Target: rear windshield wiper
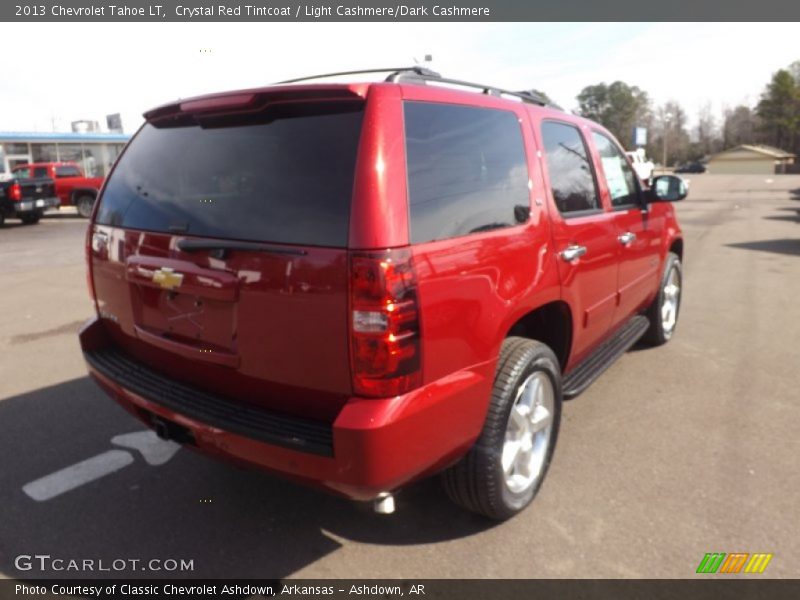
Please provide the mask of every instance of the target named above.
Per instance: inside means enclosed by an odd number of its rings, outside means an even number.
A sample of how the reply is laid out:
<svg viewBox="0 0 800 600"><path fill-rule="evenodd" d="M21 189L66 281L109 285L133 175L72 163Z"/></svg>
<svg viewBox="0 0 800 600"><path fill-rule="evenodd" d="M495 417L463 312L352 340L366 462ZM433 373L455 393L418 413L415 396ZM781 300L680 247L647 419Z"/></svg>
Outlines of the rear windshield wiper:
<svg viewBox="0 0 800 600"><path fill-rule="evenodd" d="M227 251L232 250L237 250L285 255L302 256L307 254L306 250L299 249L279 248L262 243L231 240L206 240L184 239L178 241L177 246L179 250L186 252L191 252L207 250L211 251L214 258L223 259Z"/></svg>

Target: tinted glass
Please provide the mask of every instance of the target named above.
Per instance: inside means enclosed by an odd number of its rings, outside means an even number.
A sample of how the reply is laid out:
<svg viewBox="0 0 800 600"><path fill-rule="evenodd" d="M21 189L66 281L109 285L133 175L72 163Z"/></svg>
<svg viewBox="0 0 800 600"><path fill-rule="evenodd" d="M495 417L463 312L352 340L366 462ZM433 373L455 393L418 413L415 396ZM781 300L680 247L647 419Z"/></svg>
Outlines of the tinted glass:
<svg viewBox="0 0 800 600"><path fill-rule="evenodd" d="M12 155L21 154L28 154L29 149L27 143L21 143L5 142L5 150L6 154Z"/></svg>
<svg viewBox="0 0 800 600"><path fill-rule="evenodd" d="M35 167L33 170L33 177L36 178L48 177L48 171L47 167Z"/></svg>
<svg viewBox="0 0 800 600"><path fill-rule="evenodd" d="M167 128L145 125L122 156L107 184L98 213L97 222L128 228L232 239L345 247L347 239L355 163L362 115L360 104L348 103L347 108L305 110L300 114L287 115L301 108L284 109L281 118L259 117L259 121L209 126L191 125Z"/></svg>
<svg viewBox="0 0 800 600"><path fill-rule="evenodd" d="M27 179L31 177L30 168L26 167L21 168L13 169L13 173L16 178L23 179Z"/></svg>
<svg viewBox="0 0 800 600"><path fill-rule="evenodd" d="M73 166L58 166L55 170L56 177L64 177L62 178L71 177L78 177L81 175L79 169Z"/></svg>
<svg viewBox="0 0 800 600"><path fill-rule="evenodd" d="M58 148L59 160L63 162L80 162L82 155L81 144L58 144Z"/></svg>
<svg viewBox="0 0 800 600"><path fill-rule="evenodd" d="M607 136L593 131L593 138L599 154L613 206L628 206L638 203L638 194L635 174L629 164L621 150Z"/></svg>
<svg viewBox="0 0 800 600"><path fill-rule="evenodd" d="M542 125L542 134L551 188L556 205L561 213L568 213L596 209L600 208L596 186L586 148L581 135L576 127L562 123L546 121Z"/></svg>
<svg viewBox="0 0 800 600"><path fill-rule="evenodd" d="M49 144L31 143L32 157L34 162L53 162L57 160L57 153L56 144Z"/></svg>
<svg viewBox="0 0 800 600"><path fill-rule="evenodd" d="M506 111L408 101L405 105L405 120L408 170L411 240L418 243L511 226L527 220L529 204L528 174L520 125L516 114Z"/></svg>

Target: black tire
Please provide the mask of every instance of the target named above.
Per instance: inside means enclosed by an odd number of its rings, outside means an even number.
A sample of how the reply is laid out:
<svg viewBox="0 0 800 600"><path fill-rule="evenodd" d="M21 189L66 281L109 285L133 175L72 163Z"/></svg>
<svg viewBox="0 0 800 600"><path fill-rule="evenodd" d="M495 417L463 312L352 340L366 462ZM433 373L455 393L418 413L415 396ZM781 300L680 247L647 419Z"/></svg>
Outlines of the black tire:
<svg viewBox="0 0 800 600"><path fill-rule="evenodd" d="M20 217L23 224L30 225L37 224L42 216L41 213L35 212L36 213L25 214Z"/></svg>
<svg viewBox="0 0 800 600"><path fill-rule="evenodd" d="M4 225L5 220L5 216L2 211L2 209L0 209L0 227L3 227Z"/></svg>
<svg viewBox="0 0 800 600"><path fill-rule="evenodd" d="M682 293L682 267L680 259L676 254L670 252L667 256L664 269L659 285L658 293L645 313L650 322L649 328L641 340L652 346L659 346L668 342L673 337L680 311L680 304ZM664 322L662 318L662 309L666 297L665 290L672 271L676 272L678 287L677 306L675 310L675 321L671 328L665 328Z"/></svg>
<svg viewBox="0 0 800 600"><path fill-rule="evenodd" d="M86 194L77 198L75 202L79 215L84 218L90 218L95 200L93 196Z"/></svg>
<svg viewBox="0 0 800 600"><path fill-rule="evenodd" d="M562 393L559 363L551 349L540 342L518 337L509 337L504 341L497 368L491 400L482 432L475 444L461 460L443 473L444 486L449 497L459 506L495 520L505 520L519 513L531 502L540 488L547 472L555 446L560 422ZM538 477L525 489L518 492L512 491L507 484L501 461L505 438L511 412L516 400L519 387L535 372L543 372L552 384L553 404L549 438Z"/></svg>

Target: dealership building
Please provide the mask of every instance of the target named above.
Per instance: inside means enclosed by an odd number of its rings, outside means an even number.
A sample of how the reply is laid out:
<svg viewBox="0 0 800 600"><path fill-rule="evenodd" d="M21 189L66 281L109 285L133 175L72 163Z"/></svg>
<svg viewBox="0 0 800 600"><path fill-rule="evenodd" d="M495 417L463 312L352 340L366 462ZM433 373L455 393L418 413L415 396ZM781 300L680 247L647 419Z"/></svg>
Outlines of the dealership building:
<svg viewBox="0 0 800 600"><path fill-rule="evenodd" d="M105 176L128 140L132 137L127 134L90 132L82 133L0 132L0 177L9 173L15 165L39 162L74 162L79 164L88 176Z"/></svg>

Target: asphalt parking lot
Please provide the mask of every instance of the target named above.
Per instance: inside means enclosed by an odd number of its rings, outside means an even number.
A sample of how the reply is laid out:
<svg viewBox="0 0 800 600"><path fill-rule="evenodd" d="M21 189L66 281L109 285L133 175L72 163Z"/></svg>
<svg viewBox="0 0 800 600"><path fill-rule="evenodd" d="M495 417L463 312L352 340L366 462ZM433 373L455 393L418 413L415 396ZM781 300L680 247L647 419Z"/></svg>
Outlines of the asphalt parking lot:
<svg viewBox="0 0 800 600"><path fill-rule="evenodd" d="M533 507L511 521L497 525L451 508L435 479L419 483L398 496L398 511L389 517L372 514L370 507L330 497L254 471L238 469L183 450L133 446L150 438L134 435L127 447L117 436L142 432L142 426L105 396L86 376L75 332L92 311L85 283L83 244L86 222L73 214L51 215L34 227L8 221L0 234L0 577L41 577L14 567L19 554L43 554L70 559L193 559L193 572L150 573L146 576L237 577L432 577L691 577L706 552L767 552L775 554L763 577L800 577L800 467L800 352L800 176L746 176L690 175L690 197L677 206L685 237L684 301L674 341L660 349L634 348L583 395L566 404L557 452L547 480ZM71 490L48 488L44 477L111 451L119 460L117 470ZM51 576L93 576L89 573L47 573Z"/></svg>

